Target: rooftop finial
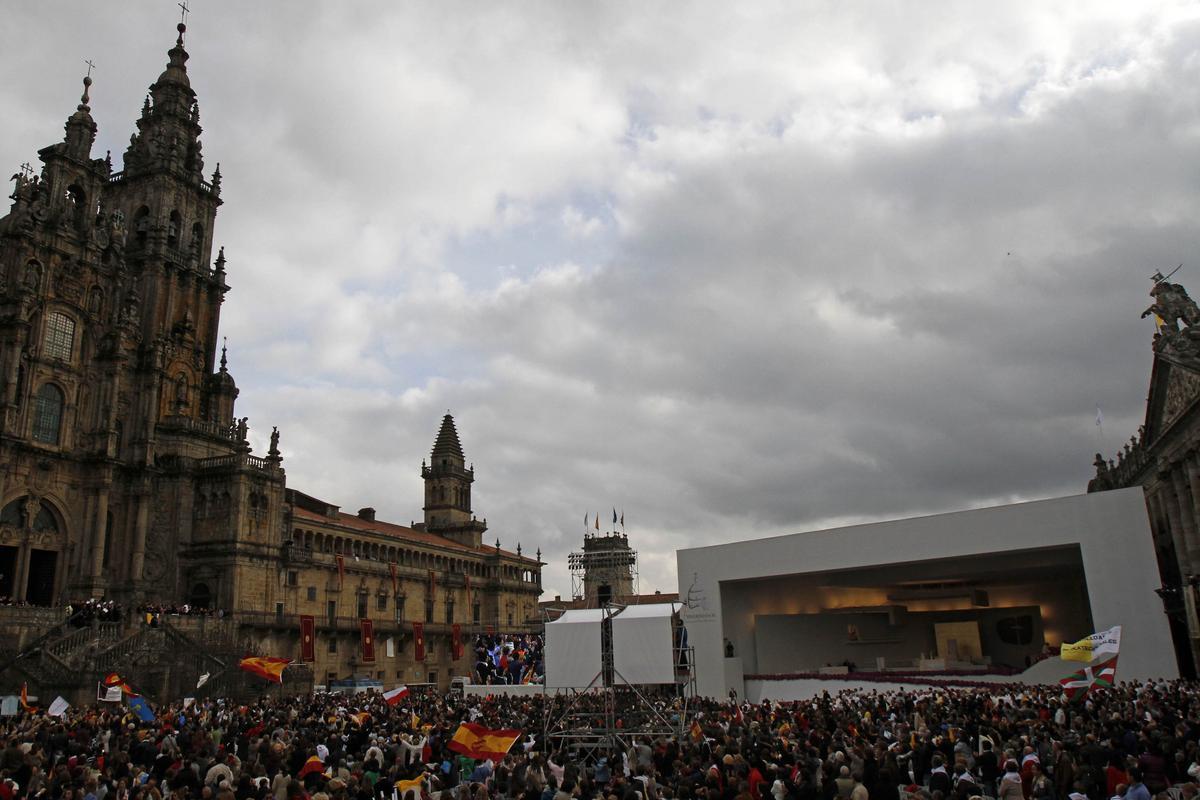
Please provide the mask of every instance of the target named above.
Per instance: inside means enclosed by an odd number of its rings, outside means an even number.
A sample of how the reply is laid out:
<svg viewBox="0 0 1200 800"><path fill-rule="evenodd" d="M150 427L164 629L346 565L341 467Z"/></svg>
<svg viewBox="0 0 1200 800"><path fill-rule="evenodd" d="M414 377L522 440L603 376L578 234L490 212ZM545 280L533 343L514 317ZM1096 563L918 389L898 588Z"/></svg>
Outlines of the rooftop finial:
<svg viewBox="0 0 1200 800"><path fill-rule="evenodd" d="M184 0L177 5L181 8L181 20L177 27L179 35L177 39L177 44L181 46L183 45L183 36L186 31L186 17L190 10L186 0Z"/></svg>
<svg viewBox="0 0 1200 800"><path fill-rule="evenodd" d="M227 337L223 337L223 343L221 351L220 366L220 372L227 372Z"/></svg>
<svg viewBox="0 0 1200 800"><path fill-rule="evenodd" d="M90 73L94 65L90 60L84 62L88 64L88 74L83 80L83 84L84 88L82 93L78 110L85 111L89 111L90 93L90 87L93 82L90 77Z"/></svg>

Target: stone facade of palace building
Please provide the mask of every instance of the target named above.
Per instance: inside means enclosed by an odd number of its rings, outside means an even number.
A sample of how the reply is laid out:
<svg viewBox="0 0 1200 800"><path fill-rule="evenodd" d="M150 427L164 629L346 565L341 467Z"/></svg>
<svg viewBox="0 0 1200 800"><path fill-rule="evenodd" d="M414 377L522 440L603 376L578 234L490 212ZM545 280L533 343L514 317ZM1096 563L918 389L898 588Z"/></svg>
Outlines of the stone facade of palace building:
<svg viewBox="0 0 1200 800"><path fill-rule="evenodd" d="M1162 586L1158 591L1169 621L1181 675L1195 676L1200 660L1200 450L1200 311L1181 287L1156 274L1151 294L1155 302L1142 316L1155 315L1158 331L1153 338L1153 358L1145 417L1136 434L1110 459L1098 453L1094 463L1096 474L1088 484L1088 492L1135 486L1143 486Z"/></svg>
<svg viewBox="0 0 1200 800"><path fill-rule="evenodd" d="M445 681L459 663L448 652L453 640L487 628L523 629L540 596L540 560L482 542L487 524L470 513L474 470L466 465L452 418L444 418L430 462L421 468L426 487L423 522L407 527L377 521L369 508L352 515L288 487L276 429L265 456L251 453L248 420L234 414L238 391L218 336L221 305L229 287L224 249L213 256L213 229L222 200L220 169L205 171L198 100L190 84L182 23L165 69L151 85L118 171L109 156L92 157L97 127L91 115L90 78L60 140L38 151L40 170L25 165L16 176L10 212L0 220L0 597L47 607L91 597L125 602L184 603L225 609L233 638L254 643L256 652L302 656L301 618L313 640L309 661L317 681L363 672L378 677Z"/></svg>

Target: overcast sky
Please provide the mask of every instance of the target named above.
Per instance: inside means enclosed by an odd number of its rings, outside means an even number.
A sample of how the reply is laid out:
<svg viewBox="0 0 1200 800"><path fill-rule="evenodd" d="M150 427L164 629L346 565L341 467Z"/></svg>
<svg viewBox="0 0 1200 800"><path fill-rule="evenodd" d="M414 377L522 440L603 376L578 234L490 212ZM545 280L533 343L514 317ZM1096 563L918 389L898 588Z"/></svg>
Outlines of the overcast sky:
<svg viewBox="0 0 1200 800"><path fill-rule="evenodd" d="M623 510L631 543L640 553L642 590L674 590L677 547L1082 492L1097 449L1112 455L1140 424L1150 367L1149 274L1185 261L1182 282L1200 291L1200 8L1190 3L988 3L324 2L193 0L187 42L209 168L219 162L225 180L214 240L226 247L230 285L221 325L257 453L278 424L290 487L403 524L422 517L419 467L448 408L476 469L475 508L506 547L543 550L547 595L570 593L565 554L580 545L584 512ZM179 10L168 0L111 3L6 1L0 33L0 168L12 171L54 140L77 102L85 57L96 61L91 108L100 127L95 156L111 148L118 166L147 89L165 64Z"/></svg>

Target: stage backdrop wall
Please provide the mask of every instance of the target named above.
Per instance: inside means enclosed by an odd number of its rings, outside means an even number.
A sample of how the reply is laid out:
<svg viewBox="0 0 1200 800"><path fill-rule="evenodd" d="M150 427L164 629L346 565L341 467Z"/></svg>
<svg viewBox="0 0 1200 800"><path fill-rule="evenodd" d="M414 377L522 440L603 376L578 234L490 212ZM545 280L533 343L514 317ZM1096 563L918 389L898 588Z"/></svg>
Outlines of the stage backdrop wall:
<svg viewBox="0 0 1200 800"><path fill-rule="evenodd" d="M612 619L613 651L613 662L617 675L613 677L616 682L634 684L653 684L670 683L674 681L675 671L672 654L673 646L671 622L676 606L670 603L628 606Z"/></svg>
<svg viewBox="0 0 1200 800"><path fill-rule="evenodd" d="M545 625L545 687L550 688L583 688L593 684L600 685L599 674L601 670L601 625L605 611L598 609L568 610L558 619Z"/></svg>

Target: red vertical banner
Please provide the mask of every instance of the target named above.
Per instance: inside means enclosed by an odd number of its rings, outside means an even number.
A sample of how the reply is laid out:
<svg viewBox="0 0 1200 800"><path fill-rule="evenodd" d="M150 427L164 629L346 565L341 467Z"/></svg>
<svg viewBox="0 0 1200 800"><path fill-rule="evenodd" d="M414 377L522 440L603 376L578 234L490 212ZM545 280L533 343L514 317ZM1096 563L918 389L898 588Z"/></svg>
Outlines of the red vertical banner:
<svg viewBox="0 0 1200 800"><path fill-rule="evenodd" d="M425 661L425 643L423 631L423 623L419 622L413 622L414 650L416 661Z"/></svg>
<svg viewBox="0 0 1200 800"><path fill-rule="evenodd" d="M398 570L396 561L389 563L389 568L393 589L393 595L397 597L399 593L398 588Z"/></svg>
<svg viewBox="0 0 1200 800"><path fill-rule="evenodd" d="M452 657L454 661L462 658L463 653L463 649L461 637L461 625L458 623L454 623L451 628L452 630Z"/></svg>
<svg viewBox="0 0 1200 800"><path fill-rule="evenodd" d="M301 615L300 620L301 654L300 661L311 663L315 661L315 620L313 616L309 615Z"/></svg>
<svg viewBox="0 0 1200 800"><path fill-rule="evenodd" d="M373 623L371 619L364 618L360 620L360 625L362 648L362 662L375 662L375 641L373 631Z"/></svg>
<svg viewBox="0 0 1200 800"><path fill-rule="evenodd" d="M344 582L345 564L343 555L339 554L336 557L339 581L339 590L341 590Z"/></svg>

